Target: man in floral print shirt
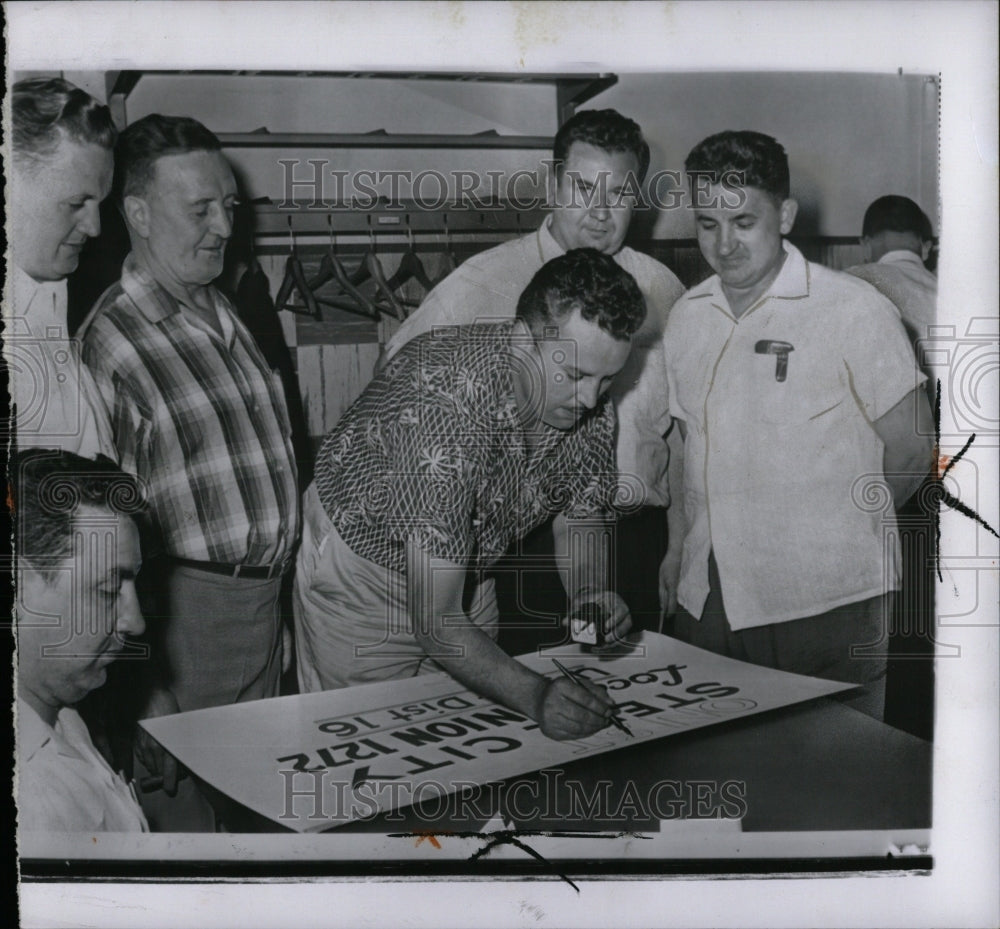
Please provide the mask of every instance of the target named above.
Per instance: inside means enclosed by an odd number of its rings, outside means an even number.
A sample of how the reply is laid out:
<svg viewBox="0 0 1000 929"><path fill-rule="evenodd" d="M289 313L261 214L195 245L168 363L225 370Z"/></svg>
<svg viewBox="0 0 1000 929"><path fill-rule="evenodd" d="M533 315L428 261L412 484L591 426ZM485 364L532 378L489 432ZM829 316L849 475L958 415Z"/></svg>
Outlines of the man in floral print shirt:
<svg viewBox="0 0 1000 929"><path fill-rule="evenodd" d="M544 264L521 295L515 319L497 324L454 327L421 336L409 343L375 379L320 446L315 481L305 496L304 535L296 572L295 603L300 688L307 692L444 670L471 689L536 719L545 734L563 739L584 737L608 724L613 706L602 688L539 676L505 654L496 643L497 613L492 581L483 575L512 543L554 514L557 543L571 609L593 601L605 608L607 634L615 639L632 625L626 604L606 586L606 568L600 546L570 543L571 531L599 534L609 515L616 482L614 408L604 394L629 355L631 337L645 318L644 301L633 277L596 249L577 249Z"/></svg>

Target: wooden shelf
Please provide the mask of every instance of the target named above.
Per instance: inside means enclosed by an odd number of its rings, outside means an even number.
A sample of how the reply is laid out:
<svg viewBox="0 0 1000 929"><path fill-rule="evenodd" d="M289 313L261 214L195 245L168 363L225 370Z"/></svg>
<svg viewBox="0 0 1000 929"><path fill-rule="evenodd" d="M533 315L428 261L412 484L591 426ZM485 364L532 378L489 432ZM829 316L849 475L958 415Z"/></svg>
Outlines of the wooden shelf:
<svg viewBox="0 0 1000 929"><path fill-rule="evenodd" d="M108 105L119 128L127 125L127 98L140 80L146 75L221 77L231 76L277 78L334 78L368 80L445 81L492 84L550 85L556 88L557 119L559 126L572 115L578 107L618 81L617 75L605 73L523 73L501 72L367 71L174 70L123 70L105 72ZM409 148L432 147L507 148L545 148L551 144L551 139L531 136L520 138L500 135L494 132L471 136L455 135L332 134L268 133L231 133L220 137L228 147L268 146L307 147L328 146L363 147L364 143L371 144L374 135L376 145Z"/></svg>
<svg viewBox="0 0 1000 929"><path fill-rule="evenodd" d="M552 138L548 136L522 136L502 135L493 130L481 133L464 135L454 134L398 134L381 131L360 134L356 133L281 133L261 132L217 134L224 148L395 148L418 149L422 148L491 149L551 149Z"/></svg>
<svg viewBox="0 0 1000 929"><path fill-rule="evenodd" d="M413 233L499 233L524 234L537 228L549 212L543 206L520 210L508 202L499 201L476 209L471 204L444 203L432 210L409 201L403 201L397 204L380 203L375 205L352 206L348 204L317 208L308 203L297 203L292 207L274 203L253 204L254 218L254 231L257 236L287 234L290 227L296 235L323 235L331 233L349 235L405 235L408 229Z"/></svg>

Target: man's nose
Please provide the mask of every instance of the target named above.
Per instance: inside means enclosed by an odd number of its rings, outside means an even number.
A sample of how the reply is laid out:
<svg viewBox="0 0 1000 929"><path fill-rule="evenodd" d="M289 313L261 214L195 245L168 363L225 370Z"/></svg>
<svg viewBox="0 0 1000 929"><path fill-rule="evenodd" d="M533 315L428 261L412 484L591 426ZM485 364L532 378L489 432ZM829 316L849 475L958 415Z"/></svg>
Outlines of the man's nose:
<svg viewBox="0 0 1000 929"><path fill-rule="evenodd" d="M210 227L211 232L223 239L229 239L232 233L232 220L227 210L221 207L212 211Z"/></svg>
<svg viewBox="0 0 1000 929"><path fill-rule="evenodd" d="M80 224L80 231L88 237L93 238L98 236L101 230L100 211L100 207L98 201L91 201L85 206Z"/></svg>
<svg viewBox="0 0 1000 929"><path fill-rule="evenodd" d="M578 398L580 403L587 409L593 409L596 405L600 396L600 383L595 379L581 382L578 389Z"/></svg>
<svg viewBox="0 0 1000 929"><path fill-rule="evenodd" d="M593 219L603 222L610 218L611 212L610 207L605 196L598 196L595 200L591 207L590 213Z"/></svg>
<svg viewBox="0 0 1000 929"><path fill-rule="evenodd" d="M718 238L718 249L720 253L727 254L733 251L737 243L732 230L726 225L721 225L719 229Z"/></svg>
<svg viewBox="0 0 1000 929"><path fill-rule="evenodd" d="M145 622L141 612L137 591L133 582L126 582L123 587L118 603L118 607L116 619L116 631L121 635L141 635L145 630Z"/></svg>

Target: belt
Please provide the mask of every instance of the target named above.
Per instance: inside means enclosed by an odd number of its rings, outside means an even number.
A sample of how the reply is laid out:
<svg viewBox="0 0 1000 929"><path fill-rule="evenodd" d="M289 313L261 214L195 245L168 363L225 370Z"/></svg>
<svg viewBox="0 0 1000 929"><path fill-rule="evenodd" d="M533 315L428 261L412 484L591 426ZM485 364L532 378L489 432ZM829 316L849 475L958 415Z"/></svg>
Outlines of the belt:
<svg viewBox="0 0 1000 929"><path fill-rule="evenodd" d="M270 579L282 576L287 569L291 561L290 557L269 566L258 566L216 563L179 558L170 556L169 561L174 564L210 573L228 576L234 578L259 579Z"/></svg>

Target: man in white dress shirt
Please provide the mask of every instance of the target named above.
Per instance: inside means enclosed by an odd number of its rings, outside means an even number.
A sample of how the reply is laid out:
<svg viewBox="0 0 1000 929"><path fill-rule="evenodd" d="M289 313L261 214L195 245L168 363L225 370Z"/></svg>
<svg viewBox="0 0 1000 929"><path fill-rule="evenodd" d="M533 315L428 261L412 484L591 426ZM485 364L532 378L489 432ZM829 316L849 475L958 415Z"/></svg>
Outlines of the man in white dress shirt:
<svg viewBox="0 0 1000 929"><path fill-rule="evenodd" d="M630 357L609 390L618 416L617 458L623 516L617 524L615 537L616 587L629 604L637 628L658 628L660 615L657 573L667 545L667 511L671 498L668 476L669 453L665 436L671 425L663 400L666 385L657 350L672 305L685 290L672 271L651 257L624 244L650 159L649 147L638 124L613 109L580 111L561 126L554 139L550 196L551 213L537 230L471 257L428 294L421 305L387 342L383 358L390 359L410 340L431 330L513 318L520 293L544 264L571 249L590 247L608 255L635 278L646 304L646 321L634 337ZM534 578L535 592L518 604L524 611L558 609L561 588L554 576L547 582L535 573L522 573L519 591ZM519 553L539 556L547 551L547 539L534 536ZM540 594L547 584L556 592L556 600Z"/></svg>
<svg viewBox="0 0 1000 929"><path fill-rule="evenodd" d="M12 120L9 222L11 256L5 304L4 358L9 370L17 445L63 448L88 457L101 453L115 458L105 409L68 331L66 277L76 269L83 244L100 233L99 205L112 188L113 150L117 135L109 110L82 90L61 79L28 79L15 83L11 95Z"/></svg>

